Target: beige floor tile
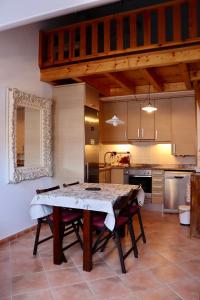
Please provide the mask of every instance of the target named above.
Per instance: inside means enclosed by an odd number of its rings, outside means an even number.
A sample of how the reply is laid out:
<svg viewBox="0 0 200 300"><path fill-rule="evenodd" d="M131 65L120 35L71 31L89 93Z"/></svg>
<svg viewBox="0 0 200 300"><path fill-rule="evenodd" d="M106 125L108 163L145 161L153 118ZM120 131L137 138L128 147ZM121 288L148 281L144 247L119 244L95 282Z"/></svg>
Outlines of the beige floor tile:
<svg viewBox="0 0 200 300"><path fill-rule="evenodd" d="M189 252L181 250L180 248L174 249L174 248L172 249L168 249L167 251L163 251L161 254L162 256L171 262L178 263L178 262L182 262L186 261L191 260L191 254Z"/></svg>
<svg viewBox="0 0 200 300"><path fill-rule="evenodd" d="M15 296L14 296L12 300L53 300L52 294L51 294L50 290L44 290L42 291L31 293Z"/></svg>
<svg viewBox="0 0 200 300"><path fill-rule="evenodd" d="M138 292L136 295L138 300L184 300L182 299L172 291L166 287L164 287L154 290L149 290Z"/></svg>
<svg viewBox="0 0 200 300"><path fill-rule="evenodd" d="M8 297L11 296L11 287L12 289L11 281L11 277L10 279L8 278L2 278L4 277L0 278L0 299L4 297Z"/></svg>
<svg viewBox="0 0 200 300"><path fill-rule="evenodd" d="M41 290L43 289L47 289L48 287L48 283L45 275L44 272L40 272L42 273L32 273L24 275L21 275L13 277L12 282L12 291L13 295L28 293Z"/></svg>
<svg viewBox="0 0 200 300"><path fill-rule="evenodd" d="M120 276L120 277L124 284L130 288L133 292L142 291L142 290L159 288L161 285L161 283L154 277L150 271L137 271L135 272L130 272L126 274Z"/></svg>
<svg viewBox="0 0 200 300"><path fill-rule="evenodd" d="M84 280L91 281L99 279L101 279L114 276L116 275L116 272L105 263L98 263L100 264L95 264L94 263L92 272L86 272L82 270L82 267L79 267L79 271L81 275L84 279Z"/></svg>
<svg viewBox="0 0 200 300"><path fill-rule="evenodd" d="M188 279L184 279L179 281L175 283L170 285L173 290L185 300L199 300L200 298L200 280L196 280L192 278L193 279L189 278Z"/></svg>
<svg viewBox="0 0 200 300"><path fill-rule="evenodd" d="M163 266L151 269L152 274L160 281L163 283L172 283L181 279L186 278L188 277L187 273L183 271L180 267L173 265L166 265L168 266Z"/></svg>
<svg viewBox="0 0 200 300"><path fill-rule="evenodd" d="M74 268L61 269L53 271L50 271L46 272L47 277L50 285L52 287L60 287L60 286L76 284L84 282L83 281L83 279L78 270L74 267Z"/></svg>
<svg viewBox="0 0 200 300"><path fill-rule="evenodd" d="M124 285L122 281L117 277L112 277L110 278L93 281L90 282L89 285L91 288L91 289L96 296L101 297L102 300L109 299L113 297L119 297L123 298L124 295L128 296L131 293L129 288Z"/></svg>
<svg viewBox="0 0 200 300"><path fill-rule="evenodd" d="M12 276L20 275L22 274L39 272L43 271L43 267L40 259L35 257L29 258L18 256L18 258L13 259L11 262L11 268Z"/></svg>
<svg viewBox="0 0 200 300"><path fill-rule="evenodd" d="M75 300L93 300L95 299L94 296L88 286L84 283L80 284L78 284L71 286L67 286L59 288L52 289L52 293L55 300L68 300L66 299Z"/></svg>
<svg viewBox="0 0 200 300"><path fill-rule="evenodd" d="M188 272L192 275L198 278L200 278L200 259L195 259L193 260L192 260L185 262L179 265L184 269L184 270Z"/></svg>

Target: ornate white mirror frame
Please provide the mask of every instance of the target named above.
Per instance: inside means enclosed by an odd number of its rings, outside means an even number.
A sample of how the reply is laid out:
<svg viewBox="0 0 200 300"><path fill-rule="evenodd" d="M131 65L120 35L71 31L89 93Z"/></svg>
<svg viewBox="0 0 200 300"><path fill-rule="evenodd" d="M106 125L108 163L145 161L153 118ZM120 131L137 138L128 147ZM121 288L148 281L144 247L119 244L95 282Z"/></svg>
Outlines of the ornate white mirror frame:
<svg viewBox="0 0 200 300"><path fill-rule="evenodd" d="M52 99L43 98L30 94L26 93L15 88L9 88L7 91L7 101L8 105L7 110L7 123L8 152L8 183L16 183L20 182L24 180L33 179L45 176L52 176ZM16 139L17 125L17 107L22 107L36 109L40 111L40 150L40 166L36 167L17 167L17 149L16 145L17 143Z"/></svg>

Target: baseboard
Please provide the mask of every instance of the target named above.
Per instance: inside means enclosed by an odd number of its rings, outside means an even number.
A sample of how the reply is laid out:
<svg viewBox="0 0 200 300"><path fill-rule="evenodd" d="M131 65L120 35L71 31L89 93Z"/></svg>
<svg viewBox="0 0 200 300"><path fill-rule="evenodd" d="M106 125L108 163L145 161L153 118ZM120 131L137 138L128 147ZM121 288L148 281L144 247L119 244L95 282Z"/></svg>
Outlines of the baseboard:
<svg viewBox="0 0 200 300"><path fill-rule="evenodd" d="M26 234L30 232L31 232L36 229L36 225L34 225L30 227L23 230L12 235L0 240L0 245L7 243L16 239L17 238L21 237Z"/></svg>

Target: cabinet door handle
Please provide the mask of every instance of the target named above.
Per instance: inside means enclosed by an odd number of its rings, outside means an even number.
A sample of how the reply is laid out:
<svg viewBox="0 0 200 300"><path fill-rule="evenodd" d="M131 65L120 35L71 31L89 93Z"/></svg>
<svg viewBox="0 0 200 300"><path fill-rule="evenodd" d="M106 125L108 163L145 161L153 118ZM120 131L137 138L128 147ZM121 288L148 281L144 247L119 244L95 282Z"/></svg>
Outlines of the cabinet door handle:
<svg viewBox="0 0 200 300"><path fill-rule="evenodd" d="M141 131L142 139L144 136L144 129L142 127Z"/></svg>
<svg viewBox="0 0 200 300"><path fill-rule="evenodd" d="M176 154L176 144L172 144L172 154Z"/></svg>
<svg viewBox="0 0 200 300"><path fill-rule="evenodd" d="M140 136L140 129L138 128L137 134L138 132L138 139Z"/></svg>
<svg viewBox="0 0 200 300"><path fill-rule="evenodd" d="M158 132L156 128L155 133L155 138L157 141L158 136Z"/></svg>
<svg viewBox="0 0 200 300"><path fill-rule="evenodd" d="M125 135L125 139L127 139L127 133L125 129L124 137Z"/></svg>

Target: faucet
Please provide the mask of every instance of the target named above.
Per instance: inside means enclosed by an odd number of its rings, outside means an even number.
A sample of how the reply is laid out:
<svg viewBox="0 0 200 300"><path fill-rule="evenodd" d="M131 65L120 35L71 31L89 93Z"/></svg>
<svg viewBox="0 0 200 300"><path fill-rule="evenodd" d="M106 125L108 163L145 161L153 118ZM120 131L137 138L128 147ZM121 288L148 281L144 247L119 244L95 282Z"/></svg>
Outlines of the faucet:
<svg viewBox="0 0 200 300"><path fill-rule="evenodd" d="M104 156L104 165L108 164L106 162L106 158L109 153L110 155L111 156L109 157L114 156L118 153L114 151L109 151L105 153Z"/></svg>

